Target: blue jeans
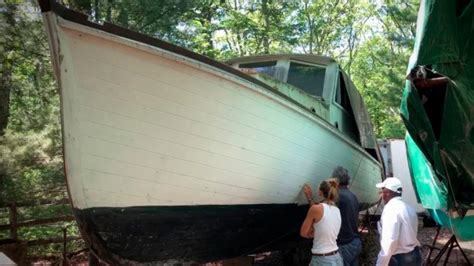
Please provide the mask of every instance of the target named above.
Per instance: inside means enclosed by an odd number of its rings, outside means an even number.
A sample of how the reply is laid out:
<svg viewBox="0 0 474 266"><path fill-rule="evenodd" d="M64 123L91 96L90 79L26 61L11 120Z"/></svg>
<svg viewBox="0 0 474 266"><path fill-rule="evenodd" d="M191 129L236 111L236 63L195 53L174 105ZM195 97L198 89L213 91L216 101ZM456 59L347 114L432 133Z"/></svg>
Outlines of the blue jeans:
<svg viewBox="0 0 474 266"><path fill-rule="evenodd" d="M401 265L406 266L404 265L411 266L421 266L422 264L422 259L421 252L418 246L413 251L406 253L394 255L390 258L389 266L396 266Z"/></svg>
<svg viewBox="0 0 474 266"><path fill-rule="evenodd" d="M343 260L344 264L344 266L358 266L359 256L362 250L362 243L360 238L356 237L350 242L346 244L342 245L339 246L339 251Z"/></svg>
<svg viewBox="0 0 474 266"><path fill-rule="evenodd" d="M312 266L320 266L318 265L327 266L343 266L343 262L342 258L338 252L337 254L336 254L329 256L313 256L309 265Z"/></svg>

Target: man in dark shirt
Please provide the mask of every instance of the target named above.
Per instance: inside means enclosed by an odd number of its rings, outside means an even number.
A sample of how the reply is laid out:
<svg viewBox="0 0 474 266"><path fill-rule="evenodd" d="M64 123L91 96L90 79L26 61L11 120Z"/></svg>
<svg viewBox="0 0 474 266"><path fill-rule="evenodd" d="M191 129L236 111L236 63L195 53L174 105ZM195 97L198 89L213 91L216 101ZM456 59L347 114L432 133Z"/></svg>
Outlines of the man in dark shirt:
<svg viewBox="0 0 474 266"><path fill-rule="evenodd" d="M357 197L348 188L350 177L347 170L341 166L337 166L331 175L339 181L339 198L338 205L341 215L341 228L337 240L339 251L343 259L345 265L358 265L358 259L362 249L362 243L358 231L359 203Z"/></svg>

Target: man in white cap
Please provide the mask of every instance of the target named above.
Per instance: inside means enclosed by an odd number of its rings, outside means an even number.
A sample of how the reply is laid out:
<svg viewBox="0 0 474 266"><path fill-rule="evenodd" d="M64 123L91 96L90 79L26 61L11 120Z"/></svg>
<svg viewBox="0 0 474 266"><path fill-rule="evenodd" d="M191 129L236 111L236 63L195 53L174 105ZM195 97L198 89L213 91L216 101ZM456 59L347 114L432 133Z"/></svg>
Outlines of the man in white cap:
<svg viewBox="0 0 474 266"><path fill-rule="evenodd" d="M377 261L377 265L422 265L421 253L419 248L420 244L417 239L418 219L417 215L414 209L401 200L402 191L402 185L399 179L394 177L390 177L385 179L383 183L379 183L375 186L381 189L381 197L385 204L378 226L380 237L381 250L378 255Z"/></svg>

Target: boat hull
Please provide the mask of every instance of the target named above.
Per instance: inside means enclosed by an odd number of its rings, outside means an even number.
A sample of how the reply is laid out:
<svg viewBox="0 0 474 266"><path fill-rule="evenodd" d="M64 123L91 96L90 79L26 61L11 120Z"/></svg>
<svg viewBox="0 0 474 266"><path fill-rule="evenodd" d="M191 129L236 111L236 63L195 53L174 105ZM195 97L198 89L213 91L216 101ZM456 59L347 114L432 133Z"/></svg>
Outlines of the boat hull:
<svg viewBox="0 0 474 266"><path fill-rule="evenodd" d="M105 207L80 210L76 209L75 214L91 241L94 251L112 261L123 263L134 261L140 262L155 261L168 261L172 258L179 258L179 261L200 262L214 261L225 258L230 258L270 250L292 248L298 245L305 245L309 248L311 241L303 241L299 235L300 224L307 212L307 206L298 206L291 204L262 204L258 205L246 205L170 206L153 206L118 208L109 208Z"/></svg>
<svg viewBox="0 0 474 266"><path fill-rule="evenodd" d="M283 246L298 237L298 230L307 209L306 201L300 190L306 182L316 188L322 180L328 178L335 166L344 166L352 175L351 189L357 195L363 208L378 201L378 193L373 185L381 180L381 165L355 142L309 110L262 83L231 68L174 48L154 40L148 43L128 38L132 34L117 35L110 25L103 26L46 12L45 17L56 76L60 87L65 167L68 189L82 234L93 250L112 263L119 263L182 260L200 262L233 257Z"/></svg>

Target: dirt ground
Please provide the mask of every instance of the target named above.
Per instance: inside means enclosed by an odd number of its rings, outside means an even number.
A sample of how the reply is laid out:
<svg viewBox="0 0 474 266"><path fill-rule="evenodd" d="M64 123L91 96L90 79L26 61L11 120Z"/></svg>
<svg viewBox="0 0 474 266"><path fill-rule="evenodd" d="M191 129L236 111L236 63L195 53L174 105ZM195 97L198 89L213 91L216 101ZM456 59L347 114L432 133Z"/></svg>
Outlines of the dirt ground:
<svg viewBox="0 0 474 266"><path fill-rule="evenodd" d="M364 230L361 235L363 243L363 249L360 258L360 265L375 265L376 260L380 247L378 240L378 236L373 229L370 231ZM459 243L466 255L470 263L466 262L459 248L454 247L451 253L446 265L474 265L474 241L467 242L459 242ZM422 246L422 253L424 261L427 261L429 253L430 247L432 244L437 231L437 227L423 227L421 222L418 234L418 239ZM284 262L284 258L282 254L275 252L266 257L260 259L253 264L259 266L282 265L291 265ZM447 229L441 229L435 248L432 252L430 261L433 261L443 247L451 237L451 235ZM439 261L437 265L443 265L446 260L447 253L446 251Z"/></svg>
<svg viewBox="0 0 474 266"><path fill-rule="evenodd" d="M467 262L458 247L453 248L449 258L446 265L474 265L474 241L468 241L464 242L460 241L458 242L465 254L470 263ZM419 231L418 238L422 245L422 250L426 260L429 251L429 246L433 245L433 240L436 234L437 229L432 227L430 228L421 228ZM449 240L452 236L447 229L441 229L436 245L435 245L437 249L433 250L433 254L431 256L431 262L435 258L439 251ZM447 253L446 251L438 265L443 265L446 259Z"/></svg>
<svg viewBox="0 0 474 266"><path fill-rule="evenodd" d="M361 236L364 240L364 244L362 253L360 257L361 265L374 265L379 251L380 246L378 241L378 237L375 233L369 234L365 231ZM446 265L473 265L474 261L474 241L470 241L468 242L459 242L462 248L470 262L471 263L466 262L459 249L455 247L452 250ZM420 226L418 233L418 239L422 246L422 253L424 261L428 261L428 257L430 248L433 244L433 241L437 231L437 227L424 227ZM433 261L443 247L451 237L451 235L447 229L441 229L437 242L430 257L430 261ZM443 265L446 259L447 253L446 251L437 265Z"/></svg>

